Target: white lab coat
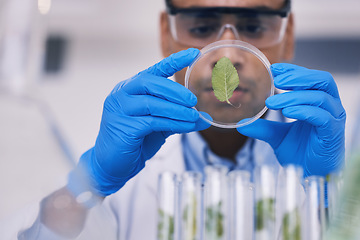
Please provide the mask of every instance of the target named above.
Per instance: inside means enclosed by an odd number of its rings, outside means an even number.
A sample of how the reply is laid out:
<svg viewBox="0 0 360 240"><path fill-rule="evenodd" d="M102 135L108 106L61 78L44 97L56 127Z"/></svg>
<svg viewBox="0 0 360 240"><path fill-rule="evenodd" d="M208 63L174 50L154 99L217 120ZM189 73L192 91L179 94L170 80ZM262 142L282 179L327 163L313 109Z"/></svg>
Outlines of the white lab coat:
<svg viewBox="0 0 360 240"><path fill-rule="evenodd" d="M140 240L144 239L149 240L156 240L157 232L157 182L159 174L165 171L171 171L179 175L185 171L185 164L180 135L175 135L168 138L166 142L161 149L152 159L148 161L145 168L135 177L130 181L118 192L106 198L101 207L96 209L97 213L90 217L84 232L79 237L79 239L101 239ZM99 212L103 215L105 211L100 208L105 208L111 211L113 219L110 221L108 217L104 229L108 228L110 229L101 232L107 236L102 238L98 227L94 229L94 226L99 226L99 219L105 220L106 217L99 217ZM254 151L262 151L266 156L273 157L273 151L267 143L257 140ZM278 182L282 181L283 173L283 169L277 161L275 161L276 167L279 169L278 174ZM305 194L301 185L299 185L300 197L302 202L304 202ZM260 164L266 160L261 157L260 159L255 157L255 166ZM279 232L280 228L279 222L277 222L276 231ZM277 201L277 209L282 203L281 201ZM280 212L277 212L277 218L280 219ZM109 231L113 231L111 235Z"/></svg>
<svg viewBox="0 0 360 240"><path fill-rule="evenodd" d="M83 231L77 239L96 240L111 240L115 239L128 240L140 240L144 239L151 240L156 240L157 220L157 201L156 197L157 191L157 182L159 174L165 171L172 171L177 174L181 174L185 169L181 139L180 135L173 135L166 140L166 142L154 157L146 163L146 167L136 176L132 179L121 189L116 193L107 197L102 204L91 209ZM41 224L39 220L36 216L37 212L32 209L28 209L27 220L25 221L18 219L13 221L8 229L12 231L15 229L21 230L19 236L23 236L21 232L32 224L29 219L34 219L31 221L36 223L32 225L33 234L30 234L33 238L25 237L18 239L35 240L63 240L64 238L58 237ZM0 234L0 236L8 236L3 240L12 239L17 239L15 234Z"/></svg>
<svg viewBox="0 0 360 240"><path fill-rule="evenodd" d="M185 171L185 162L183 158L183 152L180 135L173 135L166 140L166 142L160 150L151 160L147 161L146 166L139 174L132 179L121 189L116 193L107 197L102 204L91 209L84 230L77 239L96 240L102 239L110 240L114 239L127 240L140 240L144 239L151 240L156 240L157 231L157 182L159 174L165 171L171 171L179 175ZM49 240L63 240L63 238L59 238L44 227L37 219L32 227L36 233L34 238L21 238L19 239L36 240L44 239ZM260 151L264 152L269 151L266 155L273 154L271 148L264 142L257 140L254 151ZM255 158L255 165L259 165L260 160ZM17 229L23 229L30 226L23 225ZM282 169L279 164L279 178L281 175ZM36 220L36 215L32 218ZM6 238L9 239L18 239L16 238ZM35 211L32 211L33 216Z"/></svg>
<svg viewBox="0 0 360 240"><path fill-rule="evenodd" d="M111 196L103 203L112 206L120 217L118 224L118 231L119 239L134 240L146 239L149 240L156 238L157 220L157 201L156 197L157 191L157 182L159 174L165 171L171 171L177 174L180 174L185 171L185 162L183 158L183 153L180 135L175 135L168 138L166 142L159 152L150 160L146 163L146 167L142 170L140 174L126 184L118 193Z"/></svg>

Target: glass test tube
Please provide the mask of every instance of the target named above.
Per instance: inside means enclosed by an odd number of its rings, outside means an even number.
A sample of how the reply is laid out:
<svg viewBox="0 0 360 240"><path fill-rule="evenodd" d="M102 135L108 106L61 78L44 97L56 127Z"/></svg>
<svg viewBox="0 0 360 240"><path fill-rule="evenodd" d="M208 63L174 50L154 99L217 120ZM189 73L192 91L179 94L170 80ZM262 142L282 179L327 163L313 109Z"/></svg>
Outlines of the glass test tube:
<svg viewBox="0 0 360 240"><path fill-rule="evenodd" d="M202 173L188 171L183 174L182 177L180 196L180 204L181 206L180 211L181 231L180 229L181 240L201 240L201 218L202 210L201 212L202 200Z"/></svg>
<svg viewBox="0 0 360 240"><path fill-rule="evenodd" d="M229 205L228 209L229 217L229 239L234 240L253 239L253 213L253 188L250 182L250 174L248 171L236 170L228 173L228 183L229 187L228 200Z"/></svg>
<svg viewBox="0 0 360 240"><path fill-rule="evenodd" d="M336 240L341 239L352 240L356 240L360 239L360 190L359 186L360 178L360 155L353 155L347 162L345 169L343 173L343 177L339 179L340 190L337 199L336 207L333 215L331 219L330 226L327 230L326 235L326 240Z"/></svg>
<svg viewBox="0 0 360 240"><path fill-rule="evenodd" d="M272 167L264 165L256 168L254 172L255 192L255 199L256 204L255 209L256 222L255 233L255 240L271 240L275 239L275 208L276 186L276 179L274 170Z"/></svg>
<svg viewBox="0 0 360 240"><path fill-rule="evenodd" d="M226 222L226 183L226 175L228 171L227 167L221 166L206 166L205 169L206 180L205 183L205 205L204 203L205 211L205 240L226 240L226 228L225 230Z"/></svg>
<svg viewBox="0 0 360 240"><path fill-rule="evenodd" d="M301 219L302 221L301 212L301 195L302 187L300 181L303 176L303 171L301 167L293 165L289 165L284 168L284 178L281 184L282 187L280 196L281 198L281 204L279 204L281 212L281 233L282 240L301 240L302 236Z"/></svg>
<svg viewBox="0 0 360 240"><path fill-rule="evenodd" d="M338 202L339 194L343 181L343 177L342 172L338 173L332 173L327 176L327 187L328 205L329 223L331 222L334 216L334 213L338 210L336 210Z"/></svg>
<svg viewBox="0 0 360 240"><path fill-rule="evenodd" d="M176 201L177 193L176 195L177 183L177 177L175 173L169 172L164 172L159 175L158 184L158 219L157 240L173 240L175 236L175 225Z"/></svg>
<svg viewBox="0 0 360 240"><path fill-rule="evenodd" d="M306 194L305 207L305 217L306 221L304 221L305 227L304 225L305 231L302 233L306 234L305 239L310 240L321 240L325 230L325 205L324 200L325 202L324 191L324 178L319 176L310 176L305 179L305 190Z"/></svg>

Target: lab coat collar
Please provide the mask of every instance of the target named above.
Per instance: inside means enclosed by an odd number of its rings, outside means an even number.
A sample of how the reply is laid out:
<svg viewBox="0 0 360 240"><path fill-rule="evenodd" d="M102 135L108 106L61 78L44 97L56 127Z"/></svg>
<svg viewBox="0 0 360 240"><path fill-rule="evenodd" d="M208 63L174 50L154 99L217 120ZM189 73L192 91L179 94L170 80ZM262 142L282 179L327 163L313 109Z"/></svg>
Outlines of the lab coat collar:
<svg viewBox="0 0 360 240"><path fill-rule="evenodd" d="M185 162L183 152L183 147L181 141L181 134L174 134L166 139L166 141L159 151L155 155L152 159L148 160L145 169L139 174L147 181L144 181L148 189L155 193L156 193L157 189L157 182L159 174L165 171L170 171L180 176L185 170ZM266 156L274 156L271 158L265 158L260 154L255 154L255 166L264 164L266 163L275 165L276 173L280 165L277 161L272 148L266 143L257 139L253 151L258 152L266 152ZM267 120L278 121L282 122L286 121L279 111L268 110L268 113L266 117Z"/></svg>

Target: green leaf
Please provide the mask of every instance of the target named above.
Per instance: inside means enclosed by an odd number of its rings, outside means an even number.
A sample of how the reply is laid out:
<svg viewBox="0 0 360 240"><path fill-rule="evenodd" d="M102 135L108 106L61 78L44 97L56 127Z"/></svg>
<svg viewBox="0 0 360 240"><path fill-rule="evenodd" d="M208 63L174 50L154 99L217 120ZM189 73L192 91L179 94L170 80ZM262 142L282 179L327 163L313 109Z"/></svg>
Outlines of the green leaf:
<svg viewBox="0 0 360 240"><path fill-rule="evenodd" d="M187 240L194 240L196 239L197 229L197 222L198 224L197 217L197 201L195 193L192 193L190 197L191 197L190 203L184 207L183 215L184 227L183 232L186 232L185 236Z"/></svg>
<svg viewBox="0 0 360 240"><path fill-rule="evenodd" d="M261 231L265 226L266 222L271 221L275 221L275 215L274 204L275 200L272 198L266 198L259 200L256 204L256 229L257 231Z"/></svg>
<svg viewBox="0 0 360 240"><path fill-rule="evenodd" d="M282 226L282 230L283 240L301 240L301 220L299 211L297 208L291 212L286 213L283 218Z"/></svg>
<svg viewBox="0 0 360 240"><path fill-rule="evenodd" d="M222 203L221 201L216 205L207 207L206 212L206 218L205 222L206 228L207 233L211 236L215 236L219 238L221 238L224 234L224 217L222 211Z"/></svg>
<svg viewBox="0 0 360 240"><path fill-rule="evenodd" d="M232 96L235 89L238 87L239 83L239 77L236 69L229 58L225 57L222 57L215 65L212 71L212 85L214 92L215 95L219 101L224 102L226 101L228 104L232 105L229 100Z"/></svg>
<svg viewBox="0 0 360 240"><path fill-rule="evenodd" d="M165 213L162 209L158 209L158 222L157 229L158 227L157 238L159 240L173 240L174 238L174 218L172 215Z"/></svg>

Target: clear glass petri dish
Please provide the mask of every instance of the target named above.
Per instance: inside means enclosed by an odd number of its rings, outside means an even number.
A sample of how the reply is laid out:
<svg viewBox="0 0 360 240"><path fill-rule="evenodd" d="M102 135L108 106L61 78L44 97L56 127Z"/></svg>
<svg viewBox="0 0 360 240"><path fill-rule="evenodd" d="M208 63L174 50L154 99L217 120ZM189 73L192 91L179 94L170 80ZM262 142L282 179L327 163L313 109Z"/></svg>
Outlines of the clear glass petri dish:
<svg viewBox="0 0 360 240"><path fill-rule="evenodd" d="M194 93L198 100L197 104L194 108L200 113L200 117L212 125L221 128L238 128L250 124L265 114L267 110L265 103L266 99L274 94L275 86L274 88L273 77L270 68L270 63L263 53L255 47L245 42L238 40L221 40L208 45L202 49L197 57L187 69L185 77L185 87ZM236 70L239 81L232 93L226 100L218 98L214 92L213 81L212 77L214 68L217 62L224 57L228 58ZM226 89L226 80L220 80L220 84L225 85L222 89Z"/></svg>

